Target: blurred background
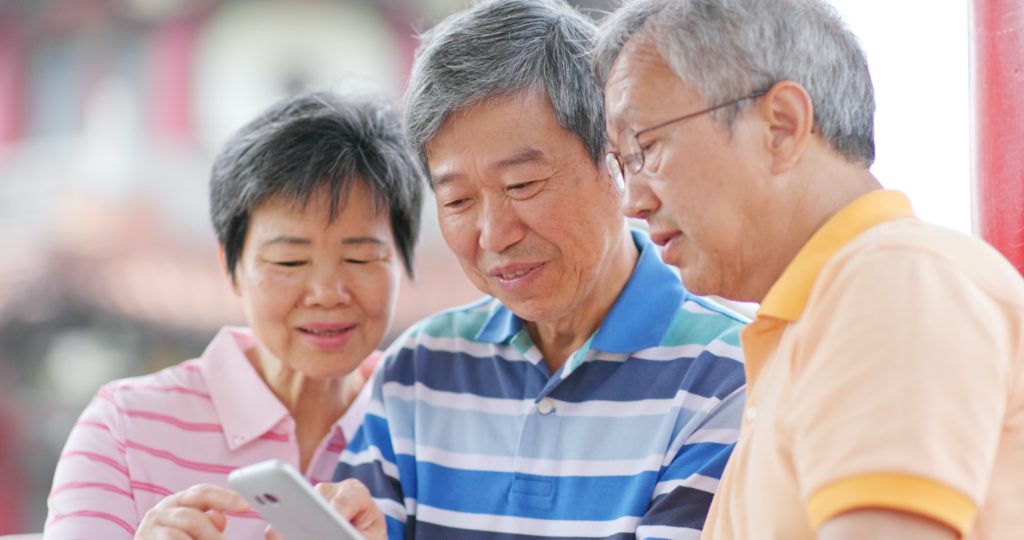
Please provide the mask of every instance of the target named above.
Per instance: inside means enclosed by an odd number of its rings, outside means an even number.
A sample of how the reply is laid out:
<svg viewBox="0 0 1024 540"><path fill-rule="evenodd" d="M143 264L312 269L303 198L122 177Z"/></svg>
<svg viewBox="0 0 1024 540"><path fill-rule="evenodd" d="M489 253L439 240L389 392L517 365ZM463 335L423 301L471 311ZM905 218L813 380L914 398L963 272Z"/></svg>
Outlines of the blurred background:
<svg viewBox="0 0 1024 540"><path fill-rule="evenodd" d="M221 324L243 323L239 306L216 265L215 241L207 214L207 174L212 157L229 134L275 100L308 87L378 91L398 100L403 92L418 33L465 4L459 0L0 0L0 479L0 534L41 530L53 468L72 423L100 385L112 379L144 373L199 355ZM921 216L965 231L970 228L967 0L931 1L832 0L864 43L877 85L879 158L874 170L886 185L909 192ZM423 315L478 297L441 241L429 199L417 261L416 284L404 283L392 336ZM612 0L573 1L595 19L612 6ZM907 26L927 13L928 23L914 27L914 39L906 39Z"/></svg>

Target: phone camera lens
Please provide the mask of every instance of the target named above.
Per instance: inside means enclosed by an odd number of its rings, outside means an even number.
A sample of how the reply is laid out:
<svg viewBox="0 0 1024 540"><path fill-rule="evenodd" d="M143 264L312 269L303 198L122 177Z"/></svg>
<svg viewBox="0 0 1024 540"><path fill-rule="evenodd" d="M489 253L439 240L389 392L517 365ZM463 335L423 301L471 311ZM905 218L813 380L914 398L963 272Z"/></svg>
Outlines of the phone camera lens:
<svg viewBox="0 0 1024 540"><path fill-rule="evenodd" d="M279 500L276 496L270 493L264 493L264 498L272 504L276 504L280 501Z"/></svg>

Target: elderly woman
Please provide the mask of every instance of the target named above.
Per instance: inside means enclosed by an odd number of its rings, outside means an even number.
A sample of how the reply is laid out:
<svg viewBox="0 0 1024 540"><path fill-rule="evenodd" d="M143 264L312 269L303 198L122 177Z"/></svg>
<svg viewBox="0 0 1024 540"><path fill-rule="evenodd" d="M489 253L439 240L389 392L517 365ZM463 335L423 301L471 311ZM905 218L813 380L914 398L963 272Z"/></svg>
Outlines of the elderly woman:
<svg viewBox="0 0 1024 540"><path fill-rule="evenodd" d="M357 398L375 359L373 352L388 328L396 297L401 265L410 275L422 199L422 173L401 132L398 116L379 104L316 92L283 101L241 129L217 156L211 175L211 213L223 267L232 289L240 297L249 328L222 328L200 357L149 375L104 385L73 428L56 470L44 538L263 538L266 524L226 487L226 475L235 468L274 457L293 464L313 483L330 480L338 455L363 419L363 399Z"/></svg>

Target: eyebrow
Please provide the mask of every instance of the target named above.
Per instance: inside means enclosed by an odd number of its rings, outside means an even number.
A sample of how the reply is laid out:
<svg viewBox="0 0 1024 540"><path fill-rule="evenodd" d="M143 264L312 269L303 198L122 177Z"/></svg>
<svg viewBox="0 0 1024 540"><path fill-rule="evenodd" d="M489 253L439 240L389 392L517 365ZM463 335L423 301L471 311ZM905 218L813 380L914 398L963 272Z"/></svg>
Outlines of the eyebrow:
<svg viewBox="0 0 1024 540"><path fill-rule="evenodd" d="M293 236L282 235L263 242L260 246L265 246L277 244L302 245L308 245L312 243L308 238ZM383 245L386 243L379 238L368 236L359 236L355 237L347 237L342 240L342 245L351 245L370 244Z"/></svg>
<svg viewBox="0 0 1024 540"><path fill-rule="evenodd" d="M530 147L521 149L507 158L502 159L486 167L490 172L544 160L545 155L541 150ZM439 187L444 184L454 180L460 177L460 173L456 172L442 175L434 179L434 186Z"/></svg>

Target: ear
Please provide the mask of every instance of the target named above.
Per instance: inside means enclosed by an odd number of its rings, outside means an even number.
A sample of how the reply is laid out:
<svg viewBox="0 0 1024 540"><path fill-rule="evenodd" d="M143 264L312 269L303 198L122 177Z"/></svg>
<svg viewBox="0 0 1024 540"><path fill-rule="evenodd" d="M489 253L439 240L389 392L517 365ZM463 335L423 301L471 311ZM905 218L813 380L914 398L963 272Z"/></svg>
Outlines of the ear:
<svg viewBox="0 0 1024 540"><path fill-rule="evenodd" d="M229 286L236 295L241 295L235 277L229 270L227 266L226 253L224 246L218 243L217 246L217 253L218 263L223 275L225 278Z"/></svg>
<svg viewBox="0 0 1024 540"><path fill-rule="evenodd" d="M772 173L779 174L786 172L794 167L801 159L814 134L814 110L812 101L806 90L796 82L785 80L777 83L758 102L759 111L769 128L766 141L772 157Z"/></svg>

